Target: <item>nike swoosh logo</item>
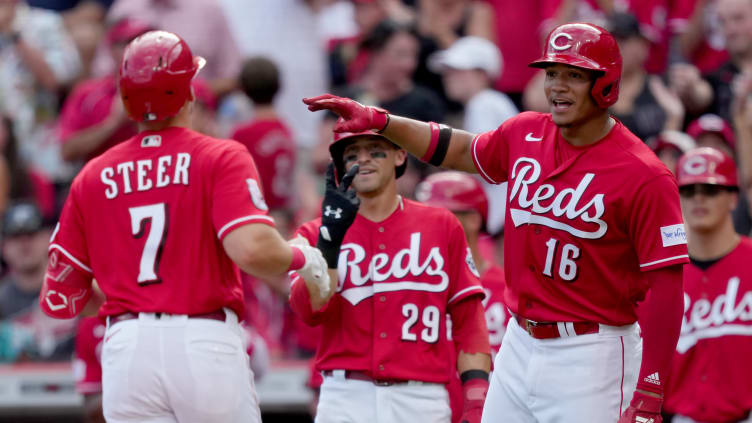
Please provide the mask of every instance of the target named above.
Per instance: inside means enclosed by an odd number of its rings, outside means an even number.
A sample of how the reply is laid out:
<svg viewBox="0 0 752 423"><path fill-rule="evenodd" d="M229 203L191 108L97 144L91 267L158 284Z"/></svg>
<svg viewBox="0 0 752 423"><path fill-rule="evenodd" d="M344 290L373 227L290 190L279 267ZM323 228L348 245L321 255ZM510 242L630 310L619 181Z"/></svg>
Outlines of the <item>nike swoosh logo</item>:
<svg viewBox="0 0 752 423"><path fill-rule="evenodd" d="M525 140L531 142L535 142L540 141L544 138L542 137L534 137L532 132L531 132L526 135Z"/></svg>

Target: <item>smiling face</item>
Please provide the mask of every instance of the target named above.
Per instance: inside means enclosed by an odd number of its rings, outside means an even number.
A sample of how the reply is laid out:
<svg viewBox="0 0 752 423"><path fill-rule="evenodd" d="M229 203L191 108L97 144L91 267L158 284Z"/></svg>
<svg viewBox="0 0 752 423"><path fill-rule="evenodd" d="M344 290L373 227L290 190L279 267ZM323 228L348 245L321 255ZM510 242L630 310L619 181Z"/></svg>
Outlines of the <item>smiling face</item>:
<svg viewBox="0 0 752 423"><path fill-rule="evenodd" d="M395 183L396 179L395 168L406 161L406 151L397 148L391 143L378 136L363 135L357 138L345 148L342 155L345 169L349 170L354 164L360 164L360 170L354 179L352 185L357 193L363 195L374 195L380 193L391 183Z"/></svg>
<svg viewBox="0 0 752 423"><path fill-rule="evenodd" d="M596 116L601 115L604 111L597 106L591 95L591 91L596 73L585 69L563 64L553 64L545 68L544 90L554 122L558 127L569 127L584 123Z"/></svg>

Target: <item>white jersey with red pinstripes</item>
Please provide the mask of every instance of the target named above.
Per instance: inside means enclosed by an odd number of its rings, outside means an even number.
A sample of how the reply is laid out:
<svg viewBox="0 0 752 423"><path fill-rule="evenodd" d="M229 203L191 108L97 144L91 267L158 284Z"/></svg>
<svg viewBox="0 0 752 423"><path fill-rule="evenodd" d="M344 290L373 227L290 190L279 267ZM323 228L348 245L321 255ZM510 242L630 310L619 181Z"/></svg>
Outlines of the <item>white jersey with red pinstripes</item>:
<svg viewBox="0 0 752 423"><path fill-rule="evenodd" d="M673 176L649 149L618 121L604 138L587 147L575 148L564 140L549 114L526 112L506 121L498 129L478 135L472 142L472 155L479 173L490 183L508 182L505 239L506 303L510 310L529 319L539 321L590 321L619 326L630 324L637 320L636 305L650 288L643 272L688 261L685 233L680 209L677 184Z"/></svg>
<svg viewBox="0 0 752 423"><path fill-rule="evenodd" d="M450 374L449 367L456 352L446 333L447 306L470 296L483 294L464 232L457 218L446 209L433 207L409 200L400 200L400 206L382 222L373 222L359 215L348 230L341 248L338 267L339 279L335 294L323 309L313 313L305 283L296 276L293 280L290 304L307 324L321 324L322 332L317 351L315 367L319 370L347 369L365 372L377 379L415 380L428 382L447 383ZM303 225L297 232L315 246L321 222L317 219Z"/></svg>

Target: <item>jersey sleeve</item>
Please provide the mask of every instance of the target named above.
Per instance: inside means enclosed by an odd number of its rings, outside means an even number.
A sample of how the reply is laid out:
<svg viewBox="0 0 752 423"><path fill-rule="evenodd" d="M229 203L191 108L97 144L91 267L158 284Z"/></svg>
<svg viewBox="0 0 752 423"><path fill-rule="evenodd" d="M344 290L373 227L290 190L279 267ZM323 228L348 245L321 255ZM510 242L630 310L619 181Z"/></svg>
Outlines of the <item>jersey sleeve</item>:
<svg viewBox="0 0 752 423"><path fill-rule="evenodd" d="M247 149L235 141L230 141L230 147L220 155L214 166L212 214L214 227L220 242L228 234L238 227L248 224L257 223L262 223L274 226L274 221L268 214L268 208L262 192L262 187L254 161Z"/></svg>
<svg viewBox="0 0 752 423"><path fill-rule="evenodd" d="M454 215L450 215L450 222L448 246L449 248L448 267L451 269L449 274L450 280L448 304L452 304L465 298L472 295L484 295L484 291L480 282L478 272L473 259L471 251L467 244L465 234L459 222Z"/></svg>
<svg viewBox="0 0 752 423"><path fill-rule="evenodd" d="M58 223L50 239L49 252L51 254L56 251L68 258L70 262L80 270L88 274L93 274L88 253L88 249L85 234L86 234L84 220L81 211L81 202L80 198L82 179L81 177L77 177L71 187L69 195L65 203Z"/></svg>
<svg viewBox="0 0 752 423"><path fill-rule="evenodd" d="M509 148L508 144L504 137L506 125L502 125L495 130L482 133L477 135L473 140L471 144L471 153L474 164L480 175L488 182L494 184L498 184L507 180L508 170Z"/></svg>
<svg viewBox="0 0 752 423"><path fill-rule="evenodd" d="M682 217L677 184L674 178L669 175L661 175L645 184L639 190L632 204L632 210L629 220L628 232L635 246L641 271L647 271L675 264L682 264L688 262L687 239Z"/></svg>

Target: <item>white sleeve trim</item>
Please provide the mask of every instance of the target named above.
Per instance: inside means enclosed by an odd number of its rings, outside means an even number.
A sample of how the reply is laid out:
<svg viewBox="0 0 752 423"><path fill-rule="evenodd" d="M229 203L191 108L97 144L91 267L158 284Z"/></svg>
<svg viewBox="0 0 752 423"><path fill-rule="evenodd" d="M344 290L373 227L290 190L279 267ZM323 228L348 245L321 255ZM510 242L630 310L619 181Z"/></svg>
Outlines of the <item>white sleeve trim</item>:
<svg viewBox="0 0 752 423"><path fill-rule="evenodd" d="M58 250L77 265L86 271L93 274L92 269L87 266L77 259L71 254L58 244L53 243L49 247L48 252L54 249Z"/></svg>
<svg viewBox="0 0 752 423"><path fill-rule="evenodd" d="M493 184L500 184L489 176L482 167L478 158L477 153L477 141L481 134L475 136L472 142L472 148L473 160L476 167L484 178L489 182Z"/></svg>
<svg viewBox="0 0 752 423"><path fill-rule="evenodd" d="M466 288L456 293L448 302L448 303L452 303L456 299L461 296L470 291L477 290L478 290L482 293L484 292L482 287L480 286L472 286L467 288Z"/></svg>
<svg viewBox="0 0 752 423"><path fill-rule="evenodd" d="M641 268L657 264L674 260L683 258L687 258L690 257L686 254L682 255L667 258L658 260L651 262L645 263L640 265Z"/></svg>
<svg viewBox="0 0 752 423"><path fill-rule="evenodd" d="M239 218L235 219L224 225L218 232L218 238L221 239L225 231L231 227L236 224L244 221L257 220L266 220L274 224L274 220L270 216L262 215L250 215Z"/></svg>

